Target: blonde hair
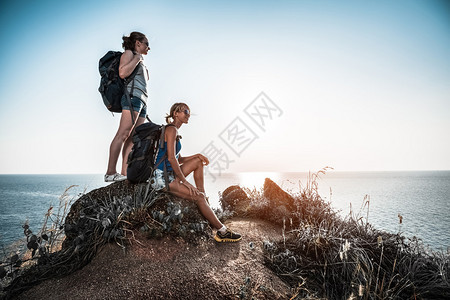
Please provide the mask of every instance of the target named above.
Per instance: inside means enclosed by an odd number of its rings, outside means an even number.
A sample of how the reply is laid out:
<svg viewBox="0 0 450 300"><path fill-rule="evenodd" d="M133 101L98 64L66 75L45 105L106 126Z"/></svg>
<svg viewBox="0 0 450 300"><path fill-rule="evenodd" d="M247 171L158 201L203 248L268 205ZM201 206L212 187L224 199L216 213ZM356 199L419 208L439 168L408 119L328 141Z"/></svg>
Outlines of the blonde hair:
<svg viewBox="0 0 450 300"><path fill-rule="evenodd" d="M178 102L178 103L173 104L170 110L170 113L165 115L167 116L164 118L166 119L166 123L168 124L170 123L170 119L174 120L174 113L177 112L181 112L183 109L188 108L188 105L182 102Z"/></svg>

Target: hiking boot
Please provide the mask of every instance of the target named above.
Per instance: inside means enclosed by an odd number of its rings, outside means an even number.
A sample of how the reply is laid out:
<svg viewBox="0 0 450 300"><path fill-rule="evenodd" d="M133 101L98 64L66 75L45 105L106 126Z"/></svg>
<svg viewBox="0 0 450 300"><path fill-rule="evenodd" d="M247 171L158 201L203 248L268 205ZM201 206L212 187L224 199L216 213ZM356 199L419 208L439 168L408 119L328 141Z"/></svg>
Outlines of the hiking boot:
<svg viewBox="0 0 450 300"><path fill-rule="evenodd" d="M105 174L104 177L104 181L107 182L115 182L122 181L127 179L127 177L118 173L110 175Z"/></svg>
<svg viewBox="0 0 450 300"><path fill-rule="evenodd" d="M220 231L217 231L214 237L214 239L218 242L237 242L241 240L242 238L240 234L232 232L230 229L227 229L225 233L222 234Z"/></svg>

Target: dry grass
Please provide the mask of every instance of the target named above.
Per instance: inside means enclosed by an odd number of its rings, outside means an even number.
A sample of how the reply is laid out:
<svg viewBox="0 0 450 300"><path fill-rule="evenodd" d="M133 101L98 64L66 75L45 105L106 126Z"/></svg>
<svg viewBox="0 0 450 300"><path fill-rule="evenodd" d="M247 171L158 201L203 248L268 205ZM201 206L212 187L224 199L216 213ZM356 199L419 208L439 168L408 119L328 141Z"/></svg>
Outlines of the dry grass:
<svg viewBox="0 0 450 300"><path fill-rule="evenodd" d="M356 214L352 213L343 220L318 194L318 177L327 170L322 170L315 174L310 174L308 181L298 194L293 195L297 205L297 210L286 215L282 220L291 220L285 227L285 239L266 249L267 257L266 264L296 290L296 300L307 296L324 297L330 299L436 299L450 298L449 263L449 255L442 252L434 252L424 247L420 239L408 239L403 236L375 229L368 222L370 198L366 197L360 211Z"/></svg>

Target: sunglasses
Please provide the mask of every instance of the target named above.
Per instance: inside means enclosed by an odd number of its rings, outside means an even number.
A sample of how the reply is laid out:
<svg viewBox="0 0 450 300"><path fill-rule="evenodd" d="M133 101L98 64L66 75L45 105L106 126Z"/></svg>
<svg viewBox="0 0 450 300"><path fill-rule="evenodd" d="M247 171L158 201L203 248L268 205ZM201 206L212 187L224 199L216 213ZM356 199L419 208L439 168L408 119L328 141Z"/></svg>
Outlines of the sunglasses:
<svg viewBox="0 0 450 300"><path fill-rule="evenodd" d="M190 115L190 113L189 109L184 109L186 110L182 111L183 112L187 115Z"/></svg>
<svg viewBox="0 0 450 300"><path fill-rule="evenodd" d="M149 47L149 42L147 41L145 42L139 41L144 44L148 47Z"/></svg>

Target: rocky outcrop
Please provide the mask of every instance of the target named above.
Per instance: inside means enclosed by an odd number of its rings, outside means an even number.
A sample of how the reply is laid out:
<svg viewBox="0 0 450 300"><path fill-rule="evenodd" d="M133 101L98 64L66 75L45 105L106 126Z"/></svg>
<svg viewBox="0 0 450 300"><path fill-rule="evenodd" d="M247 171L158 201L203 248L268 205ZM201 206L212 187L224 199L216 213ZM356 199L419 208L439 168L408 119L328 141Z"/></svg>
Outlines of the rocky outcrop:
<svg viewBox="0 0 450 300"><path fill-rule="evenodd" d="M226 244L219 244L210 239L193 244L183 239L166 236L160 239L148 239L139 232L135 232L135 240L124 251L114 243L105 244L90 263L83 268L63 278L48 280L22 294L19 299L165 299L284 299L290 299L294 294L290 287L265 265L265 241L281 240L281 228L269 222L256 219L242 218L234 218L226 222L226 225L243 234L243 239L240 243Z"/></svg>
<svg viewBox="0 0 450 300"><path fill-rule="evenodd" d="M223 192L222 204L236 215L243 214L248 216L228 219L225 224L243 235L242 241L235 244L217 244L208 234L204 235L192 228L182 232L186 224L203 221L192 204L164 193L150 195L145 185L132 186L125 182L94 191L82 197L74 205L66 223L70 230L66 249L72 249L70 256L56 262L63 270L69 260L87 253L80 245L93 237L105 240L123 241L122 234L127 234L129 244L109 243L101 246L89 264L63 278L48 280L19 296L19 299L186 299L317 299L350 299L359 296L364 298L439 299L450 298L448 272L442 268L448 261L448 257L425 252L418 242L405 243L406 237L377 230L367 223L361 223L355 219L342 220L313 189L291 196L267 178L263 191L249 191L250 197L237 185ZM35 270L47 277L51 272L39 265ZM391 282L390 289L380 289L379 283ZM185 232L192 232L194 243L185 238ZM153 228L162 234L159 238L153 238ZM20 291L24 290L23 285L17 285ZM438 270L442 276L436 276Z"/></svg>
<svg viewBox="0 0 450 300"><path fill-rule="evenodd" d="M211 229L192 201L179 198L164 192L152 192L147 184L132 184L127 181L121 181L92 191L80 197L72 206L65 222L65 229L66 239L62 249L76 248L83 251L83 247L93 243L93 239L101 241L119 240L127 237L124 228L137 228L150 237L161 237L168 234L188 238L195 240L200 236L207 236L211 234ZM294 198L283 190L270 179L266 178L264 184L262 199L256 199L252 202L245 191L237 185L228 187L222 194L221 201L222 209L232 211L234 216L249 216L279 223L281 219L293 211L295 207Z"/></svg>
<svg viewBox="0 0 450 300"><path fill-rule="evenodd" d="M59 255L55 254L54 265L43 266L48 272L63 275L69 274L67 279L46 281L41 285L22 295L26 299L37 299L45 295L47 299L65 298L69 294L78 298L90 298L94 299L123 297L127 298L210 299L250 298L267 299L284 299L291 296L290 288L265 266L264 249L275 241L280 240L282 218L277 214L286 211L281 209L290 206L292 202L276 184L266 179L264 195L252 202L246 192L238 186L231 186L222 193L221 202L225 210L232 211L233 218L226 221L228 226L243 235L243 240L236 244L217 244L212 238L212 230L197 208L194 202L178 198L164 192L154 192L145 184L134 184L124 181L91 191L74 202L66 218L64 226L66 237ZM121 249L113 248L116 244L122 245Z"/></svg>
<svg viewBox="0 0 450 300"><path fill-rule="evenodd" d="M138 228L150 237L161 237L167 234L191 238L191 235L200 236L210 233L210 228L207 222L199 212L195 202L175 197L165 192L153 192L147 184L132 184L127 181L121 181L92 191L82 196L74 202L66 218L64 229L65 229L66 239L63 245L63 249L74 247L82 248L93 243L93 239L109 241L122 239L126 238L126 229Z"/></svg>
<svg viewBox="0 0 450 300"><path fill-rule="evenodd" d="M62 249L75 248L79 251L86 246L99 243L103 241L120 240L126 238L126 229L137 228L150 237L161 237L168 234L195 240L199 237L211 236L211 229L207 222L199 212L194 202L176 197L166 192L153 192L147 184L132 184L127 181L122 181L92 191L80 197L72 206L65 222L65 229L66 239ZM223 211L231 211L234 216L258 218L280 224L285 217L295 210L295 201L293 197L281 189L278 185L266 177L264 184L262 197L251 200L245 191L237 185L228 187L222 194L221 201Z"/></svg>

